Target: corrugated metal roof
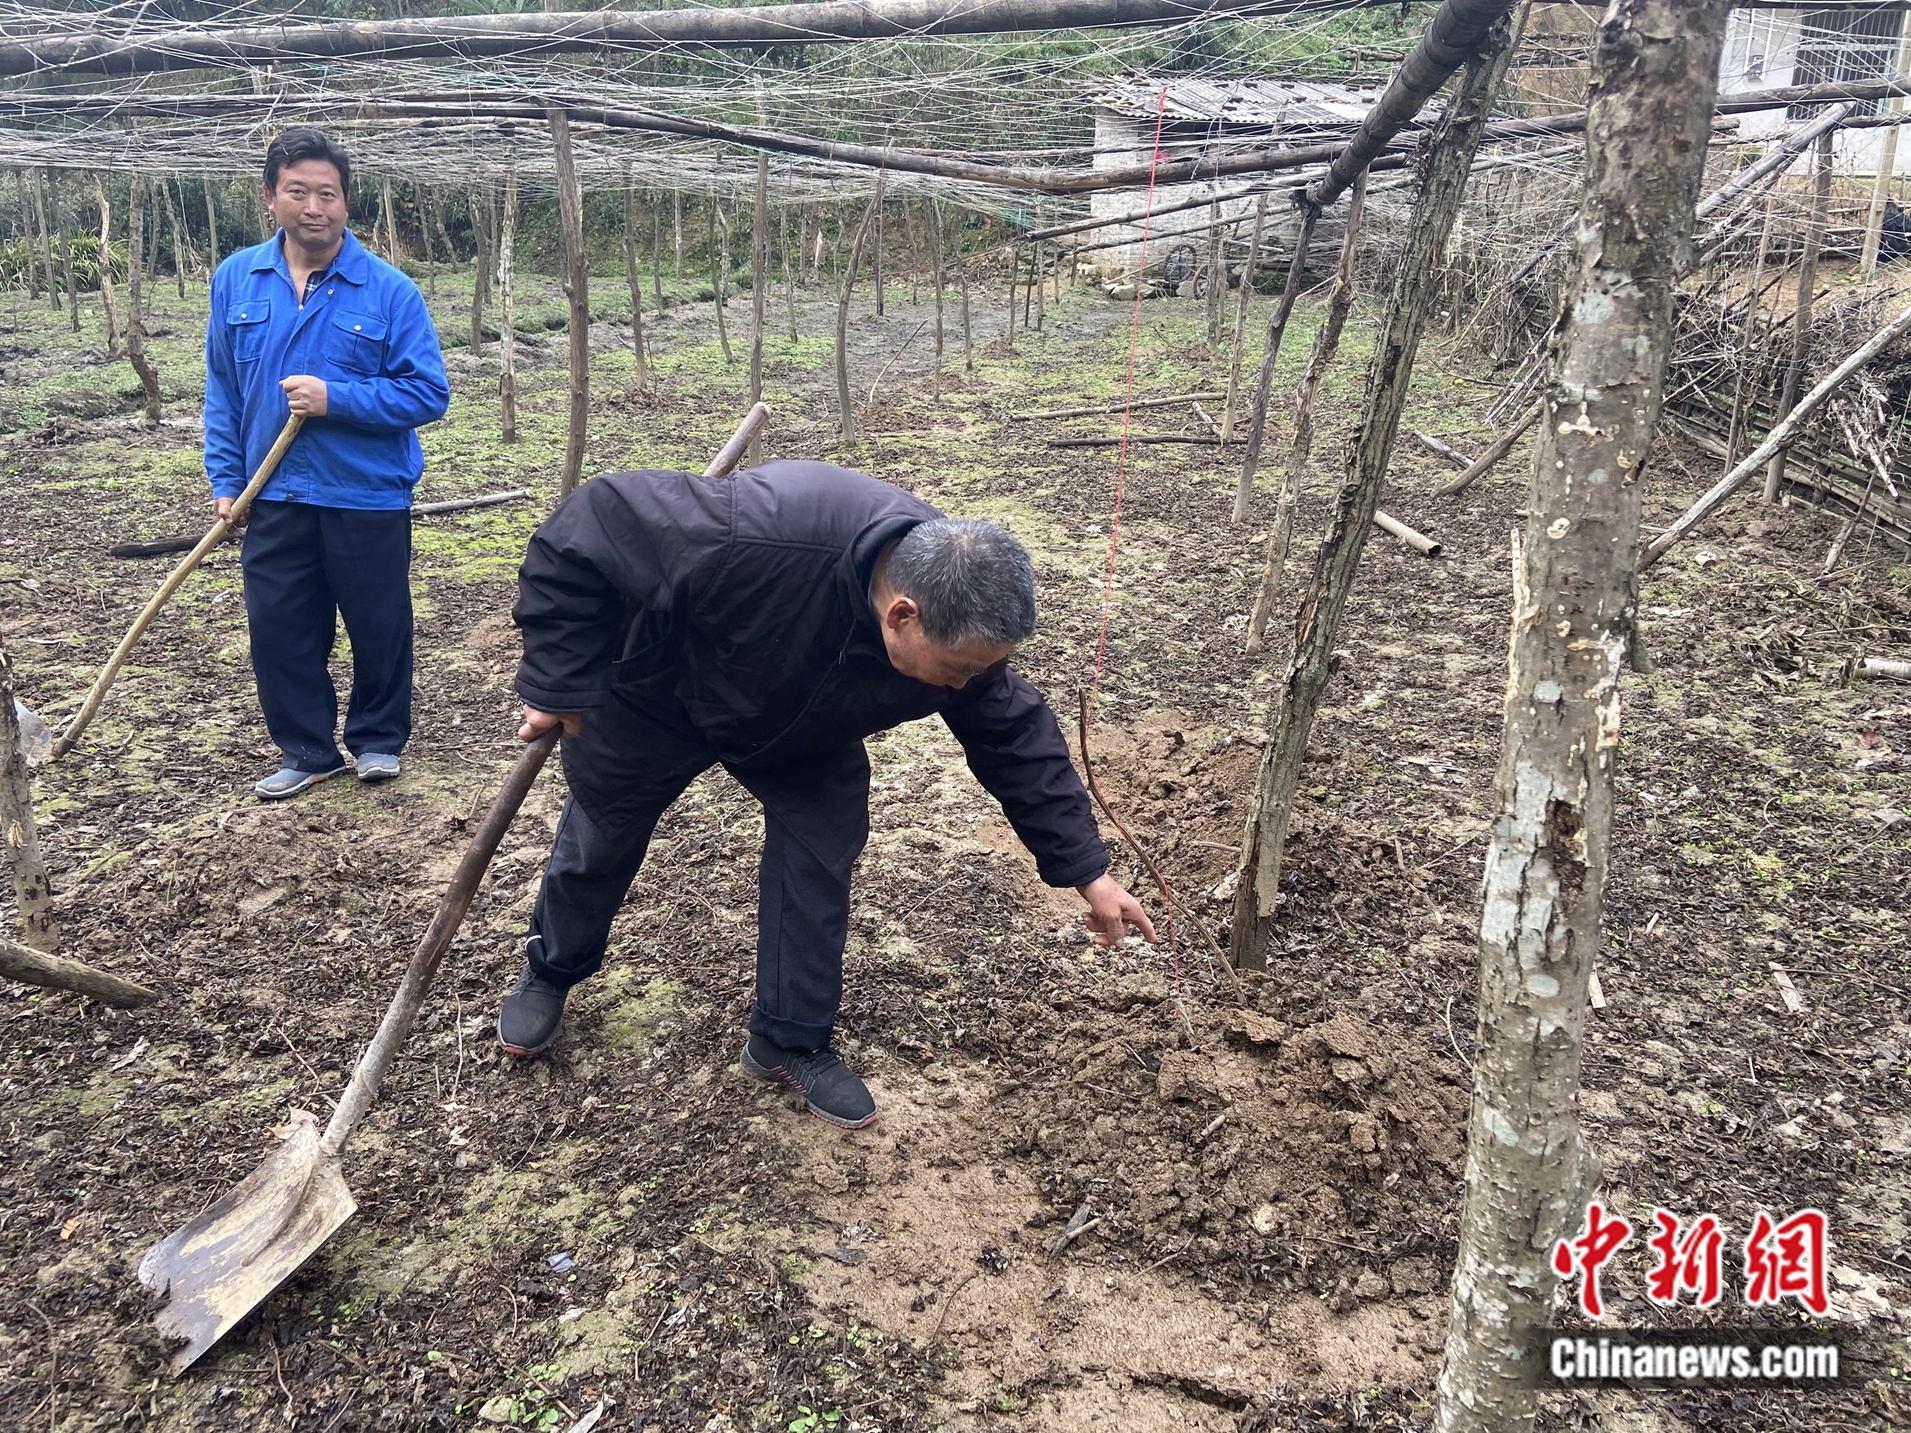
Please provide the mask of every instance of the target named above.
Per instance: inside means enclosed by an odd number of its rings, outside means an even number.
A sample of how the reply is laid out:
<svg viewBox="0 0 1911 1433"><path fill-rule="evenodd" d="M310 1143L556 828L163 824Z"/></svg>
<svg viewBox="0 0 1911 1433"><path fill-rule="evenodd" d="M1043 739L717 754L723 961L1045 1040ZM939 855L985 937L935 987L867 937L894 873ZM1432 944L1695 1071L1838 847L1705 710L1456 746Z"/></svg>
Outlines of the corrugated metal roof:
<svg viewBox="0 0 1911 1433"><path fill-rule="evenodd" d="M1323 82L1258 79L1156 79L1138 76L1098 85L1091 98L1097 107L1127 116L1149 119L1155 118L1163 84L1167 89L1165 112L1170 119L1199 122L1221 122L1288 127L1339 126L1359 122L1381 94L1382 84L1347 85Z"/></svg>

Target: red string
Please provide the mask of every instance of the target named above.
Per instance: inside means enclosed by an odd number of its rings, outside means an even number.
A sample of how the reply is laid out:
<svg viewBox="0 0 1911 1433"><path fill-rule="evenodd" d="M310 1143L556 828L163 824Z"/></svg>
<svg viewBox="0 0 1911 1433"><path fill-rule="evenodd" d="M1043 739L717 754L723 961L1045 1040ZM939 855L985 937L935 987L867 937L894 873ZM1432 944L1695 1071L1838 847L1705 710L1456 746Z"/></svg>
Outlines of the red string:
<svg viewBox="0 0 1911 1433"><path fill-rule="evenodd" d="M1142 300L1146 271L1146 254L1164 122L1167 88L1164 84L1158 93L1157 124L1152 153L1148 191L1141 227L1121 438L1117 452L1114 504L1110 524L1110 548L1104 584L1101 625L1089 698L1089 721L1093 721L1105 657L1120 533L1121 508L1125 489L1125 469L1128 453ZM1162 892L1175 995L1178 1003L1181 993L1178 945L1172 900L1164 888Z"/></svg>

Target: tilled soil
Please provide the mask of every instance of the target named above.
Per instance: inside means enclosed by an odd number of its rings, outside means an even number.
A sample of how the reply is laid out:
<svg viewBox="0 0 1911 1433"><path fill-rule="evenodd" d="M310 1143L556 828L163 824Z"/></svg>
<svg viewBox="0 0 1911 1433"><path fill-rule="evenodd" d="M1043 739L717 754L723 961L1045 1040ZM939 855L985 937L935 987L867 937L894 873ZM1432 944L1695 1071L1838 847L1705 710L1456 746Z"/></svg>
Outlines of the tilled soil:
<svg viewBox="0 0 1911 1433"><path fill-rule="evenodd" d="M1175 887L1174 943L1094 950L1070 894L1047 891L939 726L906 727L872 742L874 835L859 872L840 1042L885 1108L872 1130L840 1135L749 1083L734 1064L751 993L757 810L720 772L704 777L664 820L600 976L579 990L559 1046L532 1063L499 1059L490 1036L563 793L553 770L515 823L413 1038L346 1162L360 1215L183 1380L167 1380L133 1269L141 1252L252 1168L288 1107L328 1109L511 755L511 576L525 536L553 499L563 397L556 342L526 344L522 444L496 443L495 352L451 351L455 410L427 434L426 499L529 485L532 502L418 524L418 728L401 782L371 790L336 781L294 805L259 807L246 790L272 763L252 700L234 556L217 555L156 627L79 751L35 781L68 951L160 988L163 1004L131 1015L16 986L7 997L0 1201L0 1406L11 1425L68 1429L524 1425L728 1429L1407 1427L1423 1424L1441 1346L1462 1184L1480 855L1498 742L1509 532L1521 519L1518 463L1457 503L1425 497L1442 475L1404 446L1387 506L1445 542L1436 563L1372 541L1290 836L1278 951L1237 986L1213 960L1278 659L1244 657L1240 638L1270 514L1230 527L1231 470L1199 448L1138 449L1125 468L1107 644L1100 637L1115 495L1114 453L1043 446L1119 420L1013 421L1012 412L1120 394L1131 310L1082 295L1005 353L998 296L977 308L979 360L965 373L953 327L940 400L927 378L929 306L892 291L888 317L855 322L851 387L881 383L853 452L837 447L826 345L769 342L770 455L829 456L1016 531L1035 555L1045 617L1019 663L1073 728L1075 688L1099 681L1093 759L1115 806ZM1611 1394L1548 1401L1548 1423L1879 1426L1900 1418L1911 971L1904 930L1911 706L1888 689L1844 685L1846 658L1911 652L1911 581L1901 549L1871 543L1835 585L1814 582L1830 523L1742 505L1674 554L1645 585L1647 674L1629 677L1609 926L1581 1105L1612 1204L1643 1225L1654 1207L1717 1213L1741 1240L1756 1209L1833 1211L1836 1319L1856 1324L1853 1379L1833 1393ZM161 297L152 348L179 396L157 434L135 425L126 372L15 297L0 314L10 509L0 521L0 631L36 710L65 713L163 568L103 558L104 544L202 527L191 355L203 314ZM699 465L741 413L741 371L720 361L706 303L653 323L659 395L633 392L625 328L597 324L595 467ZM1191 392L1223 378L1192 304L1146 305L1137 373L1144 392ZM1476 448L1487 388L1457 383L1429 351L1410 421ZM1360 337L1335 380L1296 549L1302 567L1359 390ZM1647 521L1662 522L1711 477L1670 447L1657 460ZM1625 1323L1691 1320L1647 1305L1636 1245L1605 1279ZM1110 829L1119 877L1162 906ZM443 331L464 331L452 280L441 279ZM1793 1013L1771 981L1776 960L1804 996ZM1176 409L1136 424L1176 432Z"/></svg>

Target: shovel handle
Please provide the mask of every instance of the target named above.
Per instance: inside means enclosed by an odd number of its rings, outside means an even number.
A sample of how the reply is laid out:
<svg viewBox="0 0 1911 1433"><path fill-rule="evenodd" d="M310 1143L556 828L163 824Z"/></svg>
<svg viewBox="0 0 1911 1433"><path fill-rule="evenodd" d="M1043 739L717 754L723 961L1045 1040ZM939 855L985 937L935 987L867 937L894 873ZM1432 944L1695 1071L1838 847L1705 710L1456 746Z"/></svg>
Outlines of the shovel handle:
<svg viewBox="0 0 1911 1433"><path fill-rule="evenodd" d="M197 545L175 567L136 619L101 670L79 710L53 744L49 760L57 759L70 751L98 711L132 649L166 603L207 555L243 518L256 495L268 481L301 428L302 416L291 415L249 483L235 500L230 518L217 519Z"/></svg>
<svg viewBox="0 0 1911 1433"><path fill-rule="evenodd" d="M371 1042L365 1049L323 1135L320 1147L324 1157L336 1157L374 1100L397 1052L405 1041L482 878L525 797L559 740L560 728L554 727L528 744L501 788L460 862L431 925L412 956L401 983Z"/></svg>

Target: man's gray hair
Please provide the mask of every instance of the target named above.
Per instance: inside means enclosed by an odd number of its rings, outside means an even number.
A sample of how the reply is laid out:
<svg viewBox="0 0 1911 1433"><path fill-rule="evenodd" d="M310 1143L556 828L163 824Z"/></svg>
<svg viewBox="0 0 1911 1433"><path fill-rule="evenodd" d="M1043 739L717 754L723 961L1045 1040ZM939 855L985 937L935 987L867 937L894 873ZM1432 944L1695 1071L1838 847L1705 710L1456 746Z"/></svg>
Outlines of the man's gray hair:
<svg viewBox="0 0 1911 1433"><path fill-rule="evenodd" d="M1033 632L1037 615L1032 561L1018 539L999 526L976 519L937 519L918 524L900 539L890 553L882 576L890 588L916 602L925 636L940 647L955 648L978 642L993 645L1017 645Z"/></svg>

